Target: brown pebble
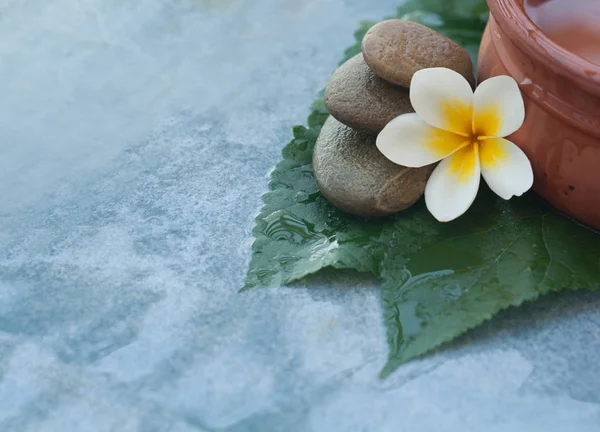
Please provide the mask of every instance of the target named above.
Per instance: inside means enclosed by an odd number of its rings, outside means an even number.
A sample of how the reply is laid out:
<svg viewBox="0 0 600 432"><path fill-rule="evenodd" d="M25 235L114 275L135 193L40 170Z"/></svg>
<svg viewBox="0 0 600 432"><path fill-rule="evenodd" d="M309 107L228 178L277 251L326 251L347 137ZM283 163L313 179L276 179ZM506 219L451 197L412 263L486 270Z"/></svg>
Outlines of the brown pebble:
<svg viewBox="0 0 600 432"><path fill-rule="evenodd" d="M380 22L369 30L362 41L362 51L366 62L378 76L394 84L408 87L415 72L425 68L438 67L445 67L453 70L463 75L473 86L475 82L473 72L473 64L467 51L455 42L443 35L423 25L405 20L394 19Z"/></svg>
<svg viewBox="0 0 600 432"><path fill-rule="evenodd" d="M434 167L408 168L395 164L387 159L376 147L376 138L369 134L351 129L330 116L324 125L316 143L313 154L313 166L314 174L322 195L335 206L344 211L355 215L367 217L379 217L394 214L410 207L422 196L427 181Z"/></svg>
<svg viewBox="0 0 600 432"><path fill-rule="evenodd" d="M408 89L395 86L380 78L368 67L363 58L362 54L358 54L339 67L327 84L325 95L325 103L330 113L342 123L353 128L375 134L379 133L391 120L401 114L414 112L410 102Z"/></svg>

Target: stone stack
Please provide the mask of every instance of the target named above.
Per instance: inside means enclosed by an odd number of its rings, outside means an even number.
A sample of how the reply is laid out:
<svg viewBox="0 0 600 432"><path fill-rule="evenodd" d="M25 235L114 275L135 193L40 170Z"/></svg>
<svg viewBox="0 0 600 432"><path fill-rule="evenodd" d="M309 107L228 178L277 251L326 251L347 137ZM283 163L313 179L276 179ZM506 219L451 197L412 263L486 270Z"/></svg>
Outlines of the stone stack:
<svg viewBox="0 0 600 432"><path fill-rule="evenodd" d="M427 27L406 20L388 20L375 25L365 36L362 43L362 52L349 60L336 70L327 85L325 95L325 103L331 115L324 124L314 149L313 160L314 173L321 192L333 205L346 212L365 217L379 217L394 214L411 206L422 196L427 181L434 167L410 168L397 165L385 158L376 147L376 136L391 120L402 114L413 112L408 92L413 73L425 68L444 67L458 71L474 85L473 67L469 54L455 42Z"/></svg>

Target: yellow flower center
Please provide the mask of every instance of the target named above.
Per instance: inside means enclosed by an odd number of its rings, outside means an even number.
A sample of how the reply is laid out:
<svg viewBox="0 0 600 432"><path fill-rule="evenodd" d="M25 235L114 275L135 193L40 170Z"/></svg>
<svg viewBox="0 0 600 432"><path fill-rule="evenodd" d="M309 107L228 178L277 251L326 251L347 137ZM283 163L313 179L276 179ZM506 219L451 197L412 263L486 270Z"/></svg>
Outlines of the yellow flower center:
<svg viewBox="0 0 600 432"><path fill-rule="evenodd" d="M458 99L450 99L442 103L441 108L445 122L444 129L464 137L470 137L473 133L473 106L465 104L465 103Z"/></svg>
<svg viewBox="0 0 600 432"><path fill-rule="evenodd" d="M469 181L475 169L477 160L479 155L479 146L477 142L467 145L453 154L450 159L450 164L449 169L451 174L461 183L465 183Z"/></svg>
<svg viewBox="0 0 600 432"><path fill-rule="evenodd" d="M450 170L460 182L465 182L470 179L476 166L477 161L488 167L493 167L498 163L506 160L507 156L497 137L501 127L501 120L500 111L497 106L491 105L474 113L473 106L465 104L458 100L450 100L442 106L446 123L444 129L453 133L451 135L444 131L435 132L431 138L431 144L439 154L449 154L454 149L458 149L452 154L450 162Z"/></svg>
<svg viewBox="0 0 600 432"><path fill-rule="evenodd" d="M502 124L501 123L501 118L500 111L496 105L491 105L478 109L477 112L472 115L472 134L480 140L494 137L498 137Z"/></svg>

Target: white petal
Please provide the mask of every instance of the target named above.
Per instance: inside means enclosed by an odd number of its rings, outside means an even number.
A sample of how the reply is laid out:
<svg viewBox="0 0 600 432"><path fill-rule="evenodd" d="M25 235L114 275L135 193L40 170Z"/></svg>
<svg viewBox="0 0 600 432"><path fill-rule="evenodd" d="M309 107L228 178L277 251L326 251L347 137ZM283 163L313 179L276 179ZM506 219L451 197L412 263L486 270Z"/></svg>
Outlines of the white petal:
<svg viewBox="0 0 600 432"><path fill-rule="evenodd" d="M390 122L377 137L377 147L388 159L397 164L409 167L422 167L436 162L448 156L468 142L466 138L431 126L420 119L416 113L400 115Z"/></svg>
<svg viewBox="0 0 600 432"><path fill-rule="evenodd" d="M410 99L414 109L421 118L432 126L469 137L472 133L472 121L473 91L467 80L457 72L446 68L429 68L417 71L413 76L410 87Z"/></svg>
<svg viewBox="0 0 600 432"><path fill-rule="evenodd" d="M480 154L481 172L486 182L493 191L502 198L507 200L514 196L519 196L531 188L534 180L532 168L529 160L522 150L510 141L500 138L487 139L480 142Z"/></svg>
<svg viewBox="0 0 600 432"><path fill-rule="evenodd" d="M442 161L433 172L426 186L425 197L427 208L436 219L442 222L446 222L455 219L467 211L475 199L479 188L480 178L480 171L479 158L476 145L469 145Z"/></svg>
<svg viewBox="0 0 600 432"><path fill-rule="evenodd" d="M481 83L477 88L474 95L474 111L473 128L476 136L497 137L505 137L515 132L522 126L525 116L524 102L517 83L512 77L506 76L498 76L489 79Z"/></svg>

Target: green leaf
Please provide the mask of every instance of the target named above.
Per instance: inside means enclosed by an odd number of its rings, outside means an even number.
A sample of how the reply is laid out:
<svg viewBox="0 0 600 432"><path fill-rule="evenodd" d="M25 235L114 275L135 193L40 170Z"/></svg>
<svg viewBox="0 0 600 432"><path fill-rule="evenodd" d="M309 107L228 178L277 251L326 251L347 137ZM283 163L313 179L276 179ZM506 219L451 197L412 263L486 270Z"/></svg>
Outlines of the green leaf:
<svg viewBox="0 0 600 432"><path fill-rule="evenodd" d="M498 198L487 189L480 192L475 204L466 215L451 223L441 224L428 217L423 208L414 209L398 220L389 236L387 252L383 262L381 275L384 281L384 307L390 353L388 362L381 375L386 376L406 360L416 357L482 323L503 309L536 299L539 295L564 289L596 289L600 282L600 236L555 211L534 195L507 202Z"/></svg>
<svg viewBox="0 0 600 432"><path fill-rule="evenodd" d="M252 258L244 289L281 286L327 267L348 268L375 274L383 279L383 307L390 351L388 362L381 374L386 376L402 363L429 351L489 319L500 310L536 299L539 295L564 289L595 289L600 283L600 235L558 213L532 194L505 202L486 189L481 191L473 207L454 223L442 224L433 219L422 202L393 218L370 221L344 214L332 206L319 193L312 171L312 152L320 130L328 115L321 94L312 107L307 126L296 126L293 130L293 139L282 151L283 158L272 172L268 192L263 196L264 206L256 219ZM475 59L487 17L485 0L410 0L399 7L396 16L422 23L449 36L467 48ZM345 60L360 52L360 41L374 22L363 22L356 34L357 42L345 52Z"/></svg>
<svg viewBox="0 0 600 432"><path fill-rule="evenodd" d="M421 10L427 12L440 14L440 17L478 19L487 22L488 10L487 4L485 0L420 0L406 0L402 5L397 8L396 15L401 17L416 10ZM427 25L429 23L425 22L423 24Z"/></svg>

